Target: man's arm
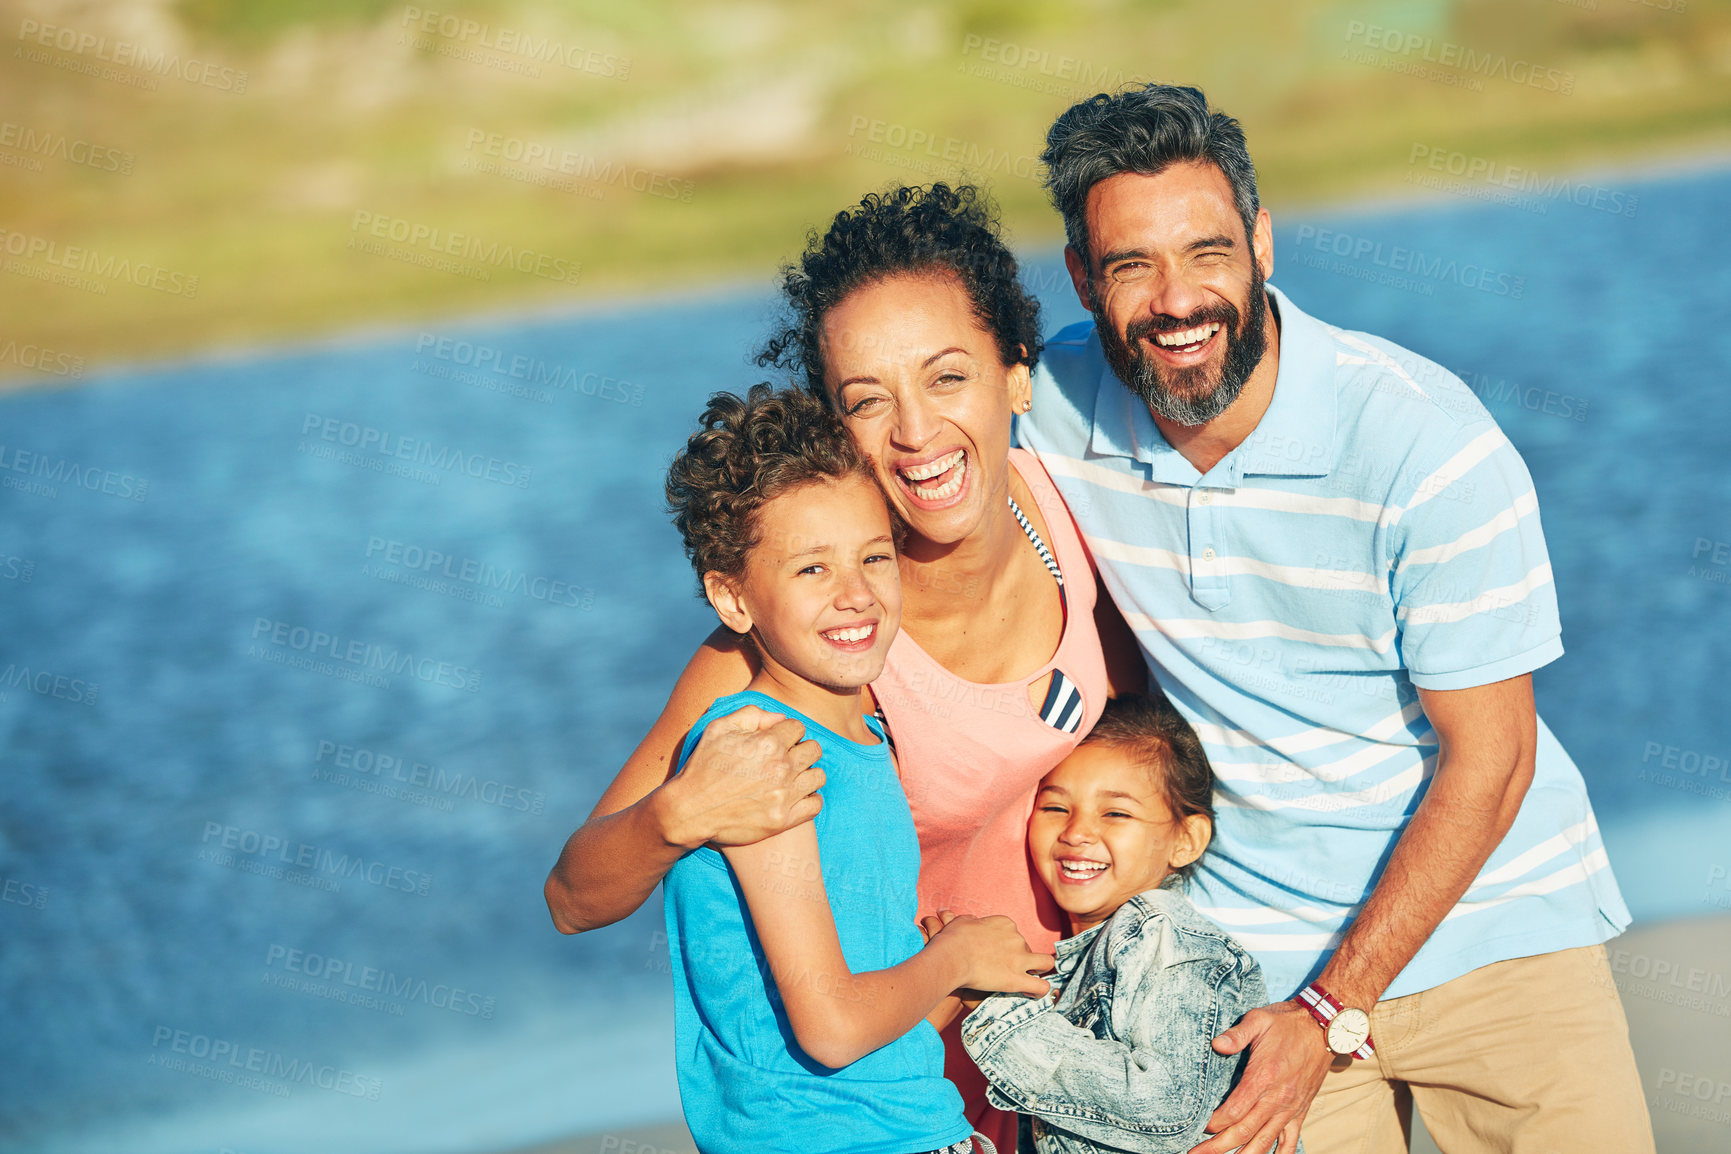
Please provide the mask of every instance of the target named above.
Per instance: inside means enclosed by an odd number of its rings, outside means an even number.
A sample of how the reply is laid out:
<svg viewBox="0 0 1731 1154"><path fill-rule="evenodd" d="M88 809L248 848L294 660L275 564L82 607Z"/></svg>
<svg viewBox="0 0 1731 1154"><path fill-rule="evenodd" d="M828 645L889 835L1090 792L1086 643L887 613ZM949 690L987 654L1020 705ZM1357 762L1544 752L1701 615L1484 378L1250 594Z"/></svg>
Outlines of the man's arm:
<svg viewBox="0 0 1731 1154"><path fill-rule="evenodd" d="M1529 674L1488 685L1458 690L1419 690L1420 701L1439 738L1439 758L1426 795L1400 837L1376 885L1316 982L1344 1005L1370 1009L1460 899L1511 827L1533 778L1536 752L1536 714ZM1238 1086L1209 1121L1213 1137L1195 1148L1193 1154L1224 1154L1241 1146L1256 1154L1273 1148L1278 1137L1283 1152L1295 1149L1300 1125L1333 1059L1317 1023L1295 999L1256 1010L1215 1042L1218 1052L1230 1054L1251 1047L1247 1067Z"/></svg>
<svg viewBox="0 0 1731 1154"><path fill-rule="evenodd" d="M709 841L731 844L761 838L808 820L820 810L823 773L813 764L821 753L815 742L804 741L801 723L750 707L711 722L680 775L670 777L682 740L716 698L744 689L755 674L754 653L730 631L718 629L693 656L660 717L602 796L587 821L570 836L544 885L544 895L556 928L567 935L611 924L635 912L684 853Z"/></svg>

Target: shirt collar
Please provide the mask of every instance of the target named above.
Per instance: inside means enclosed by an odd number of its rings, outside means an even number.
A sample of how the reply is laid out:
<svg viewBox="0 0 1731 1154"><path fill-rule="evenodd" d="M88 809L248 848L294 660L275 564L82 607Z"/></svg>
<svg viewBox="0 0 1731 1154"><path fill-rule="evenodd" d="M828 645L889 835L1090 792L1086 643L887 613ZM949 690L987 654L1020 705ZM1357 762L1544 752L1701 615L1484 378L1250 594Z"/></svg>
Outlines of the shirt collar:
<svg viewBox="0 0 1731 1154"><path fill-rule="evenodd" d="M1324 476L1331 470L1335 455L1336 409L1334 345L1328 327L1301 311L1278 287L1266 286L1280 324L1279 362L1273 398L1255 430L1210 472L1224 484L1235 485L1243 475ZM1089 447L1096 455L1132 458L1149 466L1151 481L1193 486L1201 477L1192 465L1165 440L1143 401L1117 378L1103 358Z"/></svg>

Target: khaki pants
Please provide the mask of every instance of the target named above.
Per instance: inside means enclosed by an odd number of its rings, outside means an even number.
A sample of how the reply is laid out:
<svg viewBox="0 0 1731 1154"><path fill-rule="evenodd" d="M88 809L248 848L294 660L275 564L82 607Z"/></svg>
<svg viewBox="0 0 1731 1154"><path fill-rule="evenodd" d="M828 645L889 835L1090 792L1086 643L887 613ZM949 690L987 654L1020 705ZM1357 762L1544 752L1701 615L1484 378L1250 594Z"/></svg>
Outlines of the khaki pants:
<svg viewBox="0 0 1731 1154"><path fill-rule="evenodd" d="M1399 1154L1407 1150L1412 1108L1416 1105L1432 1138L1444 1154L1653 1154L1651 1125L1629 1041L1627 1024L1602 945L1489 964L1431 990L1381 1002L1372 1010L1373 1059L1337 1064L1327 1075L1301 1130L1307 1154Z"/></svg>

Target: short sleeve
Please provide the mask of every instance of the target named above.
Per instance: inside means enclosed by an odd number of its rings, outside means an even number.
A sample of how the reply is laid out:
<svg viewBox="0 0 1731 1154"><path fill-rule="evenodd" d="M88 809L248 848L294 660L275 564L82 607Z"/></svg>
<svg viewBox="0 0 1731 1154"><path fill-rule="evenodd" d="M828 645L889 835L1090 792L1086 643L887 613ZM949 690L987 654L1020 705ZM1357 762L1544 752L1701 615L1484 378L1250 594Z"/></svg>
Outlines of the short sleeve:
<svg viewBox="0 0 1731 1154"><path fill-rule="evenodd" d="M1402 661L1415 687L1436 690L1471 688L1528 673L1561 656L1560 624L1551 566L1541 527L1536 493L1523 459L1494 422L1482 420L1455 427L1428 464L1413 468L1409 493L1390 534L1392 585Z"/></svg>

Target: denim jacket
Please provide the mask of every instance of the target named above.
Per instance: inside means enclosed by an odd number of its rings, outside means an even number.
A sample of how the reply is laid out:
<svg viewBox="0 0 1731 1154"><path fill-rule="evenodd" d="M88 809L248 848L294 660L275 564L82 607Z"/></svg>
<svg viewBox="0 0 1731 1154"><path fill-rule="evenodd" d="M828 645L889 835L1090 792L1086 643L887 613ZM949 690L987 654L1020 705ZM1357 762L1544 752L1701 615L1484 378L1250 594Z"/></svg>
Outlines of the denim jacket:
<svg viewBox="0 0 1731 1154"><path fill-rule="evenodd" d="M1223 1056L1212 1051L1211 1040L1268 999L1258 963L1223 931L1205 919L1177 889L1160 888L1132 897L1104 923L1056 945L1055 1000L1002 993L988 998L963 1022L962 1043L989 1081L988 1100L996 1107L1032 1115L1038 1154L1079 1154L1105 1149L1161 1154L1184 1154L1205 1138L1204 1125L1232 1087L1245 1055Z"/></svg>

